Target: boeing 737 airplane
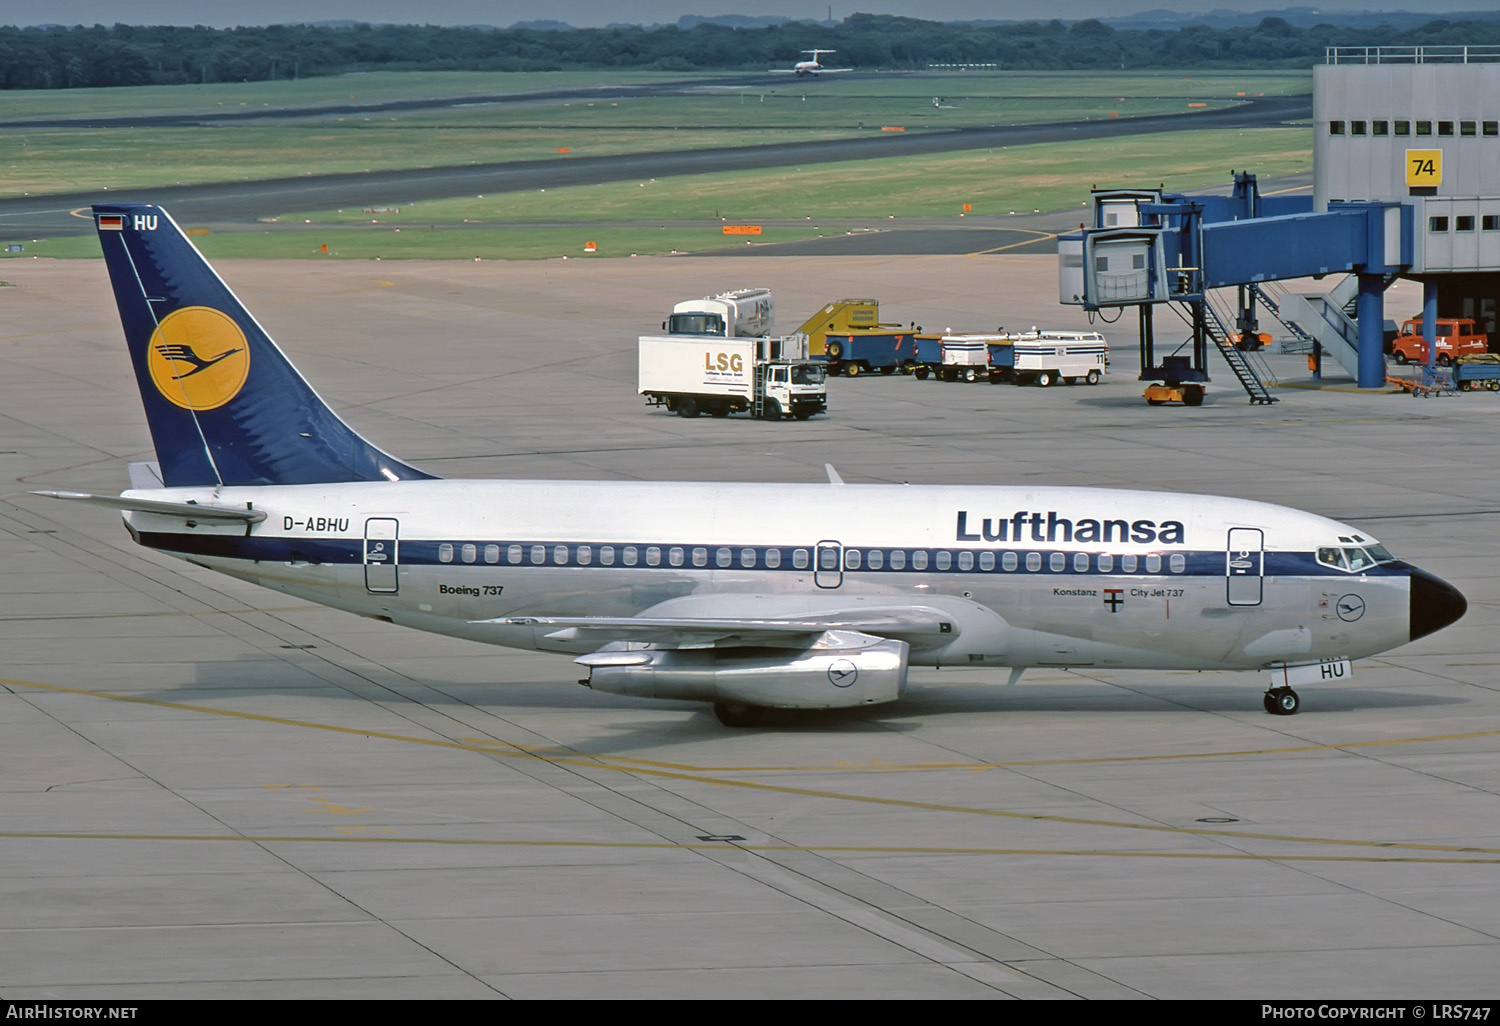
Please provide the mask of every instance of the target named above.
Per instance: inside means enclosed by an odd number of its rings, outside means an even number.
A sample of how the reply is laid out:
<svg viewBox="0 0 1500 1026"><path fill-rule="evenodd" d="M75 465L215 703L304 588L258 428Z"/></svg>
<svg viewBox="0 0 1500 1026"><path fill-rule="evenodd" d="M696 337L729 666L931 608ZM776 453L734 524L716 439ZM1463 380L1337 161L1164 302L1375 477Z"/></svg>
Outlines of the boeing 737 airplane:
<svg viewBox="0 0 1500 1026"><path fill-rule="evenodd" d="M1349 660L1385 651L1442 628L1463 616L1467 602L1454 587L1396 558L1363 530L1319 516L1254 501L1196 495L1081 488L845 485L830 467L828 484L706 484L439 479L380 451L346 425L312 389L165 212L157 206L119 204L92 208L158 460L131 466L131 488L119 496L41 493L116 508L136 542L186 561L302 598L396 624L509 647L575 654L594 690L634 696L709 701L725 725L750 725L768 708L822 709L871 705L901 698L911 665L1005 667L1072 667L1272 671L1265 709L1287 715L1300 707L1293 683L1348 677Z"/></svg>
<svg viewBox="0 0 1500 1026"><path fill-rule="evenodd" d="M810 60L796 62L791 69L770 69L770 73L779 74L793 74L798 77L817 76L824 74L833 74L851 72L853 68L827 68L821 65L819 61L820 55L838 52L830 49L812 49L799 52L812 55Z"/></svg>

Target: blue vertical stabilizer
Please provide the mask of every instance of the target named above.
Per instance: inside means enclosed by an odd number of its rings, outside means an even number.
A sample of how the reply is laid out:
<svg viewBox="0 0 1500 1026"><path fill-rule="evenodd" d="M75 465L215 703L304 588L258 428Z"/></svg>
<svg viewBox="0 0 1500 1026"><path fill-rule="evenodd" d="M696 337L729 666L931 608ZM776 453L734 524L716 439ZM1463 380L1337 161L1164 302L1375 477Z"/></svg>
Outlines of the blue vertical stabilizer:
<svg viewBox="0 0 1500 1026"><path fill-rule="evenodd" d="M163 209L152 204L111 204L92 208L163 478L166 486L293 484L422 479L432 477L382 453L345 424L311 388Z"/></svg>

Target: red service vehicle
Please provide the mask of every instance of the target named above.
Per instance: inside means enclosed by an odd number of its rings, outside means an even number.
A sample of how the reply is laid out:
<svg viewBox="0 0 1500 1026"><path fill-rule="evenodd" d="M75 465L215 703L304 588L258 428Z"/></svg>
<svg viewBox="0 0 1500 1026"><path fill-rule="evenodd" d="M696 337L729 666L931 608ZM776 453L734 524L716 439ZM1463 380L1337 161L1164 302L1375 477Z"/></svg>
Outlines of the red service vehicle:
<svg viewBox="0 0 1500 1026"><path fill-rule="evenodd" d="M1460 356L1488 353L1488 339L1486 334L1477 332L1475 321L1468 319L1440 318L1436 319L1436 363L1449 366ZM1427 356L1422 320L1415 318L1406 321L1392 345L1392 356L1398 364L1425 363Z"/></svg>

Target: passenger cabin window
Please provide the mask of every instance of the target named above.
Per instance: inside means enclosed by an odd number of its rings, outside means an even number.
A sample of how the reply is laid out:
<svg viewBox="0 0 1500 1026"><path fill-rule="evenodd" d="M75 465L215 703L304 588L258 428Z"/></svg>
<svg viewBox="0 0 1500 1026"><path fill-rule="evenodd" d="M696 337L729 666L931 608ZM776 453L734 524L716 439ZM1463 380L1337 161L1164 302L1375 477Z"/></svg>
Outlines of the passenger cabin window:
<svg viewBox="0 0 1500 1026"><path fill-rule="evenodd" d="M797 569L806 569L809 564L809 555L806 549L799 548L793 551L793 566Z"/></svg>
<svg viewBox="0 0 1500 1026"><path fill-rule="evenodd" d="M1052 552L1049 558L1049 568L1051 572L1063 572L1066 568L1066 555L1061 552Z"/></svg>
<svg viewBox="0 0 1500 1026"><path fill-rule="evenodd" d="M605 566L613 566L615 558L615 549L611 546L601 546L599 552L600 563Z"/></svg>
<svg viewBox="0 0 1500 1026"><path fill-rule="evenodd" d="M781 564L781 551L777 548L771 548L766 550L765 555L765 565L769 568L778 568Z"/></svg>
<svg viewBox="0 0 1500 1026"><path fill-rule="evenodd" d="M753 568L756 564L756 554L754 549L748 547L742 549L740 553L740 565L744 568Z"/></svg>
<svg viewBox="0 0 1500 1026"><path fill-rule="evenodd" d="M669 553L669 564L675 567L683 565L684 560L684 548L675 546L670 548Z"/></svg>
<svg viewBox="0 0 1500 1026"><path fill-rule="evenodd" d="M1185 572L1186 565L1185 556L1181 553L1174 553L1169 558L1169 569L1171 573L1178 574Z"/></svg>
<svg viewBox="0 0 1500 1026"><path fill-rule="evenodd" d="M1161 567L1161 556L1154 554L1146 556L1145 563L1145 569L1147 574L1156 574L1160 573Z"/></svg>
<svg viewBox="0 0 1500 1026"><path fill-rule="evenodd" d="M460 552L461 558L464 563L474 563L477 558L477 546L471 543L466 543L461 546Z"/></svg>
<svg viewBox="0 0 1500 1026"><path fill-rule="evenodd" d="M897 571L903 570L906 565L906 555L904 550L894 550L890 553L889 560L890 569Z"/></svg>
<svg viewBox="0 0 1500 1026"><path fill-rule="evenodd" d="M1026 569L1030 572L1035 572L1041 570L1042 560L1041 554L1037 552L1027 552L1025 561Z"/></svg>
<svg viewBox="0 0 1500 1026"><path fill-rule="evenodd" d="M1016 552L1012 551L1007 551L1002 554L1001 563L1003 570L1009 572L1015 571L1018 566L1018 557Z"/></svg>
<svg viewBox="0 0 1500 1026"><path fill-rule="evenodd" d="M622 551L622 559L625 566L633 566L637 565L638 557L638 549L634 546L625 546Z"/></svg>
<svg viewBox="0 0 1500 1026"><path fill-rule="evenodd" d="M1080 573L1085 573L1089 570L1090 556L1086 553L1080 552L1074 554L1073 563L1075 572Z"/></svg>
<svg viewBox="0 0 1500 1026"><path fill-rule="evenodd" d="M511 544L507 550L507 560L511 565L519 564L523 561L524 555L522 546L518 544Z"/></svg>
<svg viewBox="0 0 1500 1026"><path fill-rule="evenodd" d="M928 553L924 550L917 550L912 553L912 568L919 571L927 569L928 563Z"/></svg>
<svg viewBox="0 0 1500 1026"><path fill-rule="evenodd" d="M484 549L484 561L489 564L495 564L499 562L499 556L500 550L498 545L494 544L487 544Z"/></svg>
<svg viewBox="0 0 1500 1026"><path fill-rule="evenodd" d="M449 543L440 543L438 549L438 557L440 562L445 563L451 563L453 559L454 551L453 545Z"/></svg>
<svg viewBox="0 0 1500 1026"><path fill-rule="evenodd" d="M943 571L950 569L952 558L951 553L945 550L935 553L935 569Z"/></svg>
<svg viewBox="0 0 1500 1026"><path fill-rule="evenodd" d="M856 549L850 549L845 551L844 557L845 563L845 568L849 570L857 570L861 565L862 560L860 551Z"/></svg>
<svg viewBox="0 0 1500 1026"><path fill-rule="evenodd" d="M1137 568L1137 557L1134 555L1122 555L1121 560L1121 572L1128 574L1132 574L1136 572Z"/></svg>
<svg viewBox="0 0 1500 1026"><path fill-rule="evenodd" d="M556 565L566 565L568 562L568 546L564 545L555 545L553 551L553 560Z"/></svg>
<svg viewBox="0 0 1500 1026"><path fill-rule="evenodd" d="M695 547L692 551L692 562L695 567L702 567L707 565L708 556L706 547Z"/></svg>
<svg viewBox="0 0 1500 1026"><path fill-rule="evenodd" d="M591 564L592 560L592 550L590 546L586 545L579 545L575 552L575 557L578 564L586 566Z"/></svg>

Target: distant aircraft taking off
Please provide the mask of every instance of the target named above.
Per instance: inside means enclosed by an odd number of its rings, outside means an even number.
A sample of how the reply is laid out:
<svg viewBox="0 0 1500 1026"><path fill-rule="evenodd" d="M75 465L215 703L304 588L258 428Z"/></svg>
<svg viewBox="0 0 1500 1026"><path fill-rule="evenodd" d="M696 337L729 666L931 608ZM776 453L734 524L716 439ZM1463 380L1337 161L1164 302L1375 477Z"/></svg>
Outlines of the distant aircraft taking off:
<svg viewBox="0 0 1500 1026"><path fill-rule="evenodd" d="M823 74L833 74L851 72L853 68L827 68L821 65L818 58L823 54L831 54L838 51L827 49L813 49L800 52L812 55L811 59L795 63L791 69L771 69L769 73L780 74L793 74L799 77L816 77Z"/></svg>
<svg viewBox="0 0 1500 1026"><path fill-rule="evenodd" d="M1320 516L1251 500L1098 488L847 485L830 469L828 484L706 484L621 481L441 480L390 456L358 435L321 400L163 209L121 203L92 208L158 460L131 466L132 488L119 496L42 492L117 509L137 543L230 576L389 623L500 645L576 655L592 689L624 695L710 702L726 725L752 724L766 708L836 709L894 701L904 693L909 665L1023 668L1271 670L1266 710L1293 714L1301 702L1290 684L1348 678L1350 662L1428 635L1463 616L1467 602L1455 588L1394 556L1361 530Z"/></svg>

